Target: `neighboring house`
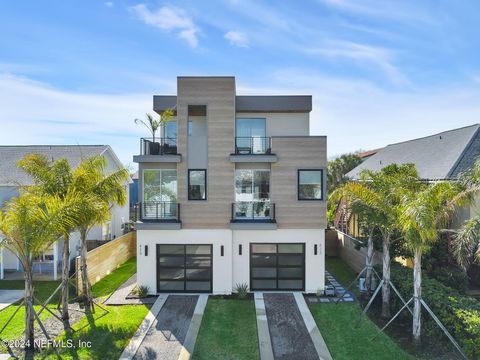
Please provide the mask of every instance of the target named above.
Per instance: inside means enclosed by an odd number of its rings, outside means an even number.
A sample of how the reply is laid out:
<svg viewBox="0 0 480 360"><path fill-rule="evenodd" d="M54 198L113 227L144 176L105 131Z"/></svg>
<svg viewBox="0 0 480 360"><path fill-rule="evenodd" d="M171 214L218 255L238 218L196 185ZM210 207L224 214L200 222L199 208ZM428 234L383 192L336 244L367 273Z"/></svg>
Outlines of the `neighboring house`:
<svg viewBox="0 0 480 360"><path fill-rule="evenodd" d="M137 283L149 287L149 293L168 292L209 292L217 294L230 294L238 284L248 284L250 290L293 290L313 292L324 288L324 253L326 218L326 136L309 136L309 116L312 106L312 96L238 96L236 92L234 77L177 77L177 96L154 96L154 110L159 113L170 107L175 110L175 120L167 124L156 144L147 139L141 139L142 151L133 158L139 165L139 182L140 220L136 223L137 235Z"/></svg>
<svg viewBox="0 0 480 360"><path fill-rule="evenodd" d="M124 167L110 146L106 145L33 145L31 146L0 146L0 208L11 198L18 195L19 187L32 184L31 178L22 170L17 167L17 162L28 154L36 153L46 156L49 160L67 159L72 168L77 167L83 159L96 155L104 156L108 163L107 172L112 172ZM109 240L122 235L122 223L129 221L129 211L128 204L122 207L116 206L111 209L111 220L102 225L94 227L88 234L88 240ZM56 279L62 264L63 241L57 241L53 246L35 261L34 270L38 273L46 273ZM4 274L13 271L22 271L21 266L15 254L0 246L0 278L4 279ZM79 247L80 241L79 232L71 235L70 244L70 262L79 255Z"/></svg>
<svg viewBox="0 0 480 360"><path fill-rule="evenodd" d="M364 161L374 155L381 150L382 150L382 148L378 148L376 149L365 151L361 151L357 152L357 155Z"/></svg>
<svg viewBox="0 0 480 360"><path fill-rule="evenodd" d="M424 137L389 145L379 150L346 175L352 179L357 179L361 171L367 169L377 171L390 164L405 164L410 163L415 165L420 177L427 181L449 181L457 179L459 174L471 168L476 159L480 154L480 123L469 126L455 129ZM452 227L457 228L470 217L471 212L478 211L478 204L474 204L470 207L459 210L453 221ZM352 216L348 221L348 232L355 236L359 235L358 225ZM341 229L346 225L345 215L336 217L336 227Z"/></svg>

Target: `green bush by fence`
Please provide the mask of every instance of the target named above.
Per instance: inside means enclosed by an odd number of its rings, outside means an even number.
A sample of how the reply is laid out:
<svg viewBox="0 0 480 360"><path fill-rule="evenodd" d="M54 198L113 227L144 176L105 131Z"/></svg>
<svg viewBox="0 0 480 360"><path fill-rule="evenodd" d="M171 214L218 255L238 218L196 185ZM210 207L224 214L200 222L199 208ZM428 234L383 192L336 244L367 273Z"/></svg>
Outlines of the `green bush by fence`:
<svg viewBox="0 0 480 360"><path fill-rule="evenodd" d="M462 295L456 290L443 284L439 281L424 275L422 279L422 297L428 305L458 342L468 356L473 359L480 359L480 301L468 296ZM391 280L402 294L406 300L412 296L413 290L413 274L412 269L407 268L397 263L393 263L391 270ZM424 315L422 319L424 331L429 332L435 328L430 317ZM392 303L400 308L399 299L392 295Z"/></svg>

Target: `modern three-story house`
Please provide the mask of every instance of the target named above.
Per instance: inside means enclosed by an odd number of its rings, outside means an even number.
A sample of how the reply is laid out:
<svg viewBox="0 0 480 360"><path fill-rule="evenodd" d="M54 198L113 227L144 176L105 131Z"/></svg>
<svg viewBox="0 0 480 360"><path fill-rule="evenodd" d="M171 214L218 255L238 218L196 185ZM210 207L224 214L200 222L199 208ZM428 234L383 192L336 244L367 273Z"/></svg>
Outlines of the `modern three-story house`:
<svg viewBox="0 0 480 360"><path fill-rule="evenodd" d="M267 291L284 290L314 292L324 288L324 231L326 224L326 136L309 136L309 114L312 108L312 96L246 96L236 95L235 77L177 77L177 96L154 96L154 111L161 113L167 109L174 109L175 117L162 129L161 139L140 139L140 154L133 157L139 165L139 196L137 230L137 283L149 287L149 293L172 292L208 292L218 294L231 294L239 284L248 284L250 291L261 290Z"/></svg>

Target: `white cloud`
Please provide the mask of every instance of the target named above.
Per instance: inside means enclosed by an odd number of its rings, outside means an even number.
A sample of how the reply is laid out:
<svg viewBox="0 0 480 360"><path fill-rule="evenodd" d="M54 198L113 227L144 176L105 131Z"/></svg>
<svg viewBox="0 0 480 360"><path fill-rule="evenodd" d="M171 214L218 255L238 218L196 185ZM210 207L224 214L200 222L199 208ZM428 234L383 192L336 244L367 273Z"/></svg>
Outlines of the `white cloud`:
<svg viewBox="0 0 480 360"><path fill-rule="evenodd" d="M110 1L108 1L104 3L105 5L105 6L109 7L113 7L114 6L114 2Z"/></svg>
<svg viewBox="0 0 480 360"><path fill-rule="evenodd" d="M148 135L145 130L134 124L133 118L143 117L146 112L152 112L152 93L145 93L112 95L108 94L83 93L63 90L52 87L47 84L12 75L0 74L0 125L2 129L0 133L0 144L107 144L112 146L123 163L132 162L132 155L138 152L138 142L140 137Z"/></svg>
<svg viewBox="0 0 480 360"><path fill-rule="evenodd" d="M147 24L168 32L175 32L179 38L184 40L193 48L198 47L198 39L197 35L199 29L192 19L183 9L168 5L163 6L153 11L149 10L145 4L141 4L131 7L131 9L143 22Z"/></svg>
<svg viewBox="0 0 480 360"><path fill-rule="evenodd" d="M225 39L229 40L230 44L240 47L248 47L249 45L249 41L247 36L245 33L238 31L228 31L224 36Z"/></svg>
<svg viewBox="0 0 480 360"><path fill-rule="evenodd" d="M274 72L269 79L262 79L260 84L251 83L246 85L242 80L237 86L237 93L242 94L313 94L313 110L310 117L310 132L315 135L328 135L328 157L360 149L370 149L382 147L388 144L420 137L455 128L479 123L480 105L480 87L468 85L455 87L450 85L440 88L403 89L394 91L381 88L369 82L347 78L340 78L301 69L285 69ZM267 82L269 87L262 87Z"/></svg>
<svg viewBox="0 0 480 360"><path fill-rule="evenodd" d="M398 85L408 84L410 82L393 63L393 53L387 49L360 44L346 41L339 41L332 42L323 47L314 47L305 49L305 52L313 55L317 55L334 58L338 57L350 59L358 63L372 66L379 69L388 77L390 81Z"/></svg>

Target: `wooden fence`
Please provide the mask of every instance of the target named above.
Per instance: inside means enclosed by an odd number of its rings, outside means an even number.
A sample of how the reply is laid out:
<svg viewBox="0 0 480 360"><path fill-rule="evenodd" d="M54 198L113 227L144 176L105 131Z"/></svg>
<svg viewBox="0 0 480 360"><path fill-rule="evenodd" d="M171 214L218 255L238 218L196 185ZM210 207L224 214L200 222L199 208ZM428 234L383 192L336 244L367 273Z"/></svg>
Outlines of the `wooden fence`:
<svg viewBox="0 0 480 360"><path fill-rule="evenodd" d="M130 232L92 250L87 253L88 276L91 284L94 284L113 271L130 258L136 255L136 232ZM76 257L76 277L77 291L80 292L82 288L80 269L80 257Z"/></svg>

